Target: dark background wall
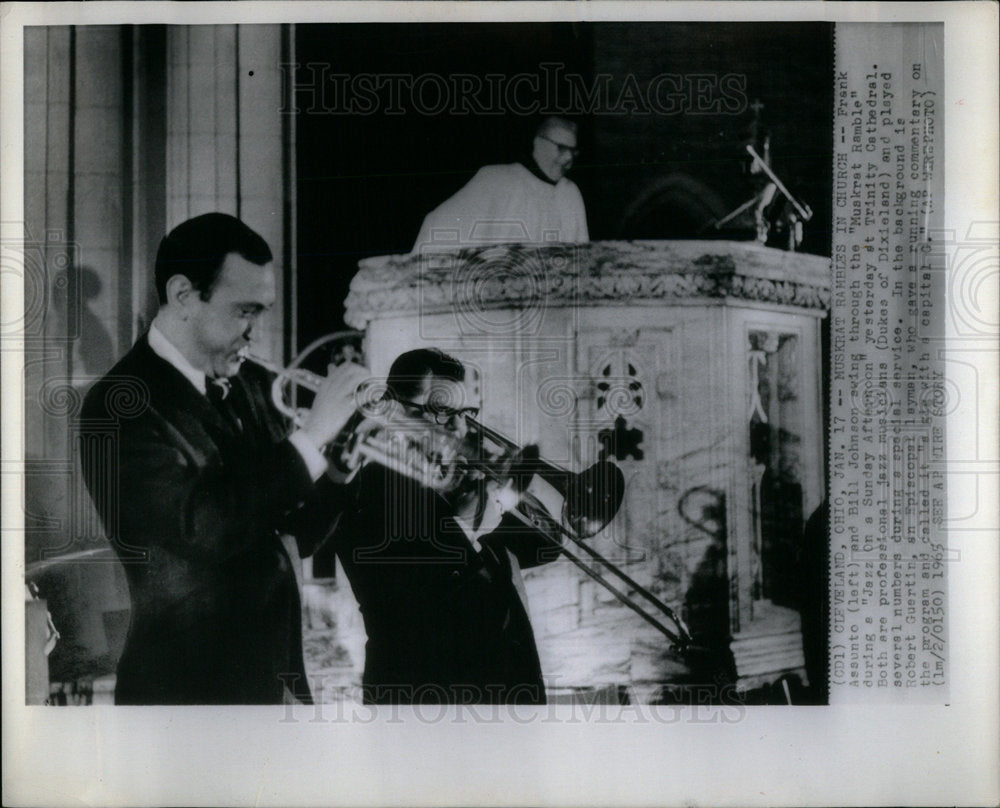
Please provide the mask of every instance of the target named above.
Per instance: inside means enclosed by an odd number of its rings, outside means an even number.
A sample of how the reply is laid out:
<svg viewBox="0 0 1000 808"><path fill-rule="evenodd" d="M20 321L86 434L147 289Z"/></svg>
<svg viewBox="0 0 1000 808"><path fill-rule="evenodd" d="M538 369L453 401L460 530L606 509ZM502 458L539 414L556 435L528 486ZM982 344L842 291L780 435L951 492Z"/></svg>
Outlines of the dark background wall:
<svg viewBox="0 0 1000 808"><path fill-rule="evenodd" d="M456 190L483 164L514 161L524 150L540 114L564 111L579 120L581 153L573 174L587 202L591 238L753 238L752 219L745 217L720 231L711 224L753 196L760 182L750 175L745 145L770 132L774 171L816 214L806 226L802 251L829 255L831 137L832 27L825 24L616 23L612 24L552 24L330 25L298 26L296 38L298 218L298 344L342 326L343 300L360 257L410 251L424 214ZM453 102L434 112L440 82L423 78L424 108L390 79L378 90L377 76L430 76L453 83L458 73L479 78L482 108ZM371 90L347 87L339 76L372 75ZM490 96L490 75L501 76L506 99ZM531 78L509 86L519 73Z"/></svg>

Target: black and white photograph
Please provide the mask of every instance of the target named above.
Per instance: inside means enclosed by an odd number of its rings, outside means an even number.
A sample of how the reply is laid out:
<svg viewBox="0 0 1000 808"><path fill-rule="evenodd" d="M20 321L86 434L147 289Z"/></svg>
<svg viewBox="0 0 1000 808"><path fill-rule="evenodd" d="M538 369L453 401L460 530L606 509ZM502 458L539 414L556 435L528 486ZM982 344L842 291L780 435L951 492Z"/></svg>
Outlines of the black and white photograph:
<svg viewBox="0 0 1000 808"><path fill-rule="evenodd" d="M773 15L722 2L718 18L662 4L398 4L97 4L5 4L3 101L4 627L4 711L5 801L11 804L549 804L989 804L996 799L997 226L997 83L995 5L859 4L850 12L764 4ZM978 750L961 749L957 734L984 739Z"/></svg>

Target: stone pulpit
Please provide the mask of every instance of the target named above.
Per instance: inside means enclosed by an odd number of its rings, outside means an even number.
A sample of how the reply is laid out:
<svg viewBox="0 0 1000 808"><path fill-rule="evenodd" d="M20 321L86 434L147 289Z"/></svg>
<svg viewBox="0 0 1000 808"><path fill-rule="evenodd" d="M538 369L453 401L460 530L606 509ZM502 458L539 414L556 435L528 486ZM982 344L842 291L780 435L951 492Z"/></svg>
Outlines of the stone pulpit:
<svg viewBox="0 0 1000 808"><path fill-rule="evenodd" d="M820 594L801 585L798 570L804 522L825 497L821 324L829 302L829 259L741 242L711 241L647 241L473 247L452 251L362 260L346 303L348 324L366 331L366 358L375 375L384 375L395 355L415 347L434 345L460 358L470 371L470 391L485 423L523 444L538 443L544 458L575 471L603 458L615 461L625 473L627 489L618 517L589 543L680 614L699 644L723 650L740 688L755 688L790 673L805 678L800 610L804 599ZM627 687L633 699L658 701L676 683L690 682L691 670L666 639L571 563L561 560L525 571L525 583L544 673L552 695L609 687Z"/></svg>

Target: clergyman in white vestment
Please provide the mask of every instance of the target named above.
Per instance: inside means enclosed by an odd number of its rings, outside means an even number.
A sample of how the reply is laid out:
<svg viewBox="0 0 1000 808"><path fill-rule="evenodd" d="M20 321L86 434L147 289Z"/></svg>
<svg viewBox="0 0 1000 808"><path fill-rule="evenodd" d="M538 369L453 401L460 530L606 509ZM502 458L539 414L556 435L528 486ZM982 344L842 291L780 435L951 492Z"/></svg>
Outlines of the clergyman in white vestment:
<svg viewBox="0 0 1000 808"><path fill-rule="evenodd" d="M577 125L565 119L550 116L541 123L533 139L531 156L522 162L485 166L462 188L425 217L413 251L485 244L510 243L584 242L589 240L584 203L578 187L566 177L577 153Z"/></svg>

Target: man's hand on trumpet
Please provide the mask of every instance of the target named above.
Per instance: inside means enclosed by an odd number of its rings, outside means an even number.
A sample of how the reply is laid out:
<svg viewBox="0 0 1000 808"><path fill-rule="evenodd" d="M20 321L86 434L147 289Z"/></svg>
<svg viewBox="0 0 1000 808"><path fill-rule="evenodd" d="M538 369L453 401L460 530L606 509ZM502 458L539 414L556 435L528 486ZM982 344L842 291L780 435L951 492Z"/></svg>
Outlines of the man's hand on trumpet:
<svg viewBox="0 0 1000 808"><path fill-rule="evenodd" d="M311 408L303 417L301 430L317 449L321 450L337 437L357 408L357 390L362 383L371 377L370 371L363 366L351 362L339 365L330 364L326 376L316 392Z"/></svg>

